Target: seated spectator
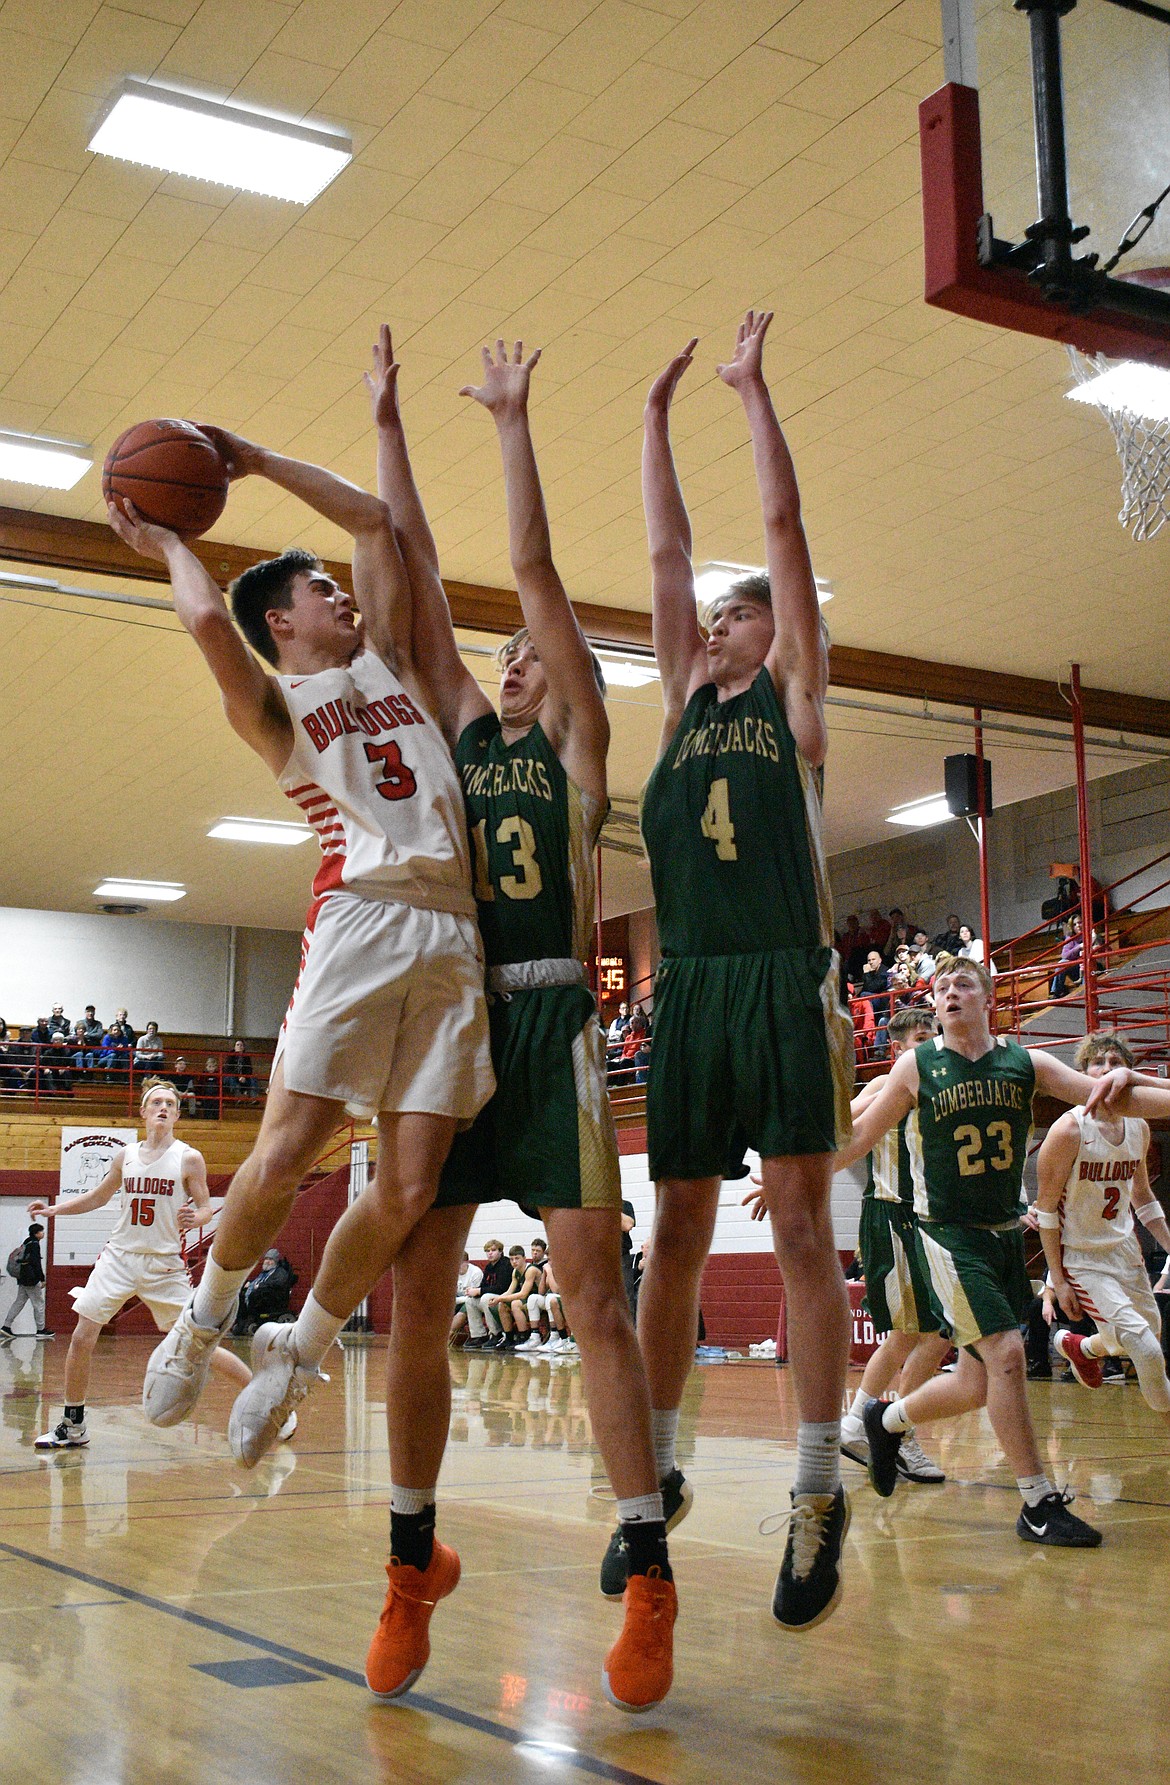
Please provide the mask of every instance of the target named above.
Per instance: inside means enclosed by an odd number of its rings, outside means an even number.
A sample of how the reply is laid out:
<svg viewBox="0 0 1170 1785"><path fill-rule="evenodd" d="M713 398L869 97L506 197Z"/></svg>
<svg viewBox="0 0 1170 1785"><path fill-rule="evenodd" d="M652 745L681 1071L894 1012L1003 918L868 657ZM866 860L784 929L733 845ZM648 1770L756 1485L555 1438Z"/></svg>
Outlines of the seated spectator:
<svg viewBox="0 0 1170 1785"><path fill-rule="evenodd" d="M86 1006L84 1016L82 1020L87 1048L95 1052L100 1047L105 1028L96 1017L95 1008L92 1004Z"/></svg>
<svg viewBox="0 0 1170 1785"><path fill-rule="evenodd" d="M627 1085L646 1083L650 1052L650 1026L649 1021L640 1003L635 1003L631 1012L625 1038L622 1044L621 1061L623 1082Z"/></svg>
<svg viewBox="0 0 1170 1785"><path fill-rule="evenodd" d="M888 1016L890 1000L888 995L889 973L883 964L880 952L874 947L867 956L864 971L857 982L851 983L850 988L853 1000L853 1013L855 1029L860 1025L860 1029L867 1042L873 1042L876 1020Z"/></svg>
<svg viewBox="0 0 1170 1785"><path fill-rule="evenodd" d="M96 1057L96 1049L88 1044L84 1020L78 1019L73 1026L73 1031L68 1040L73 1064L79 1073L85 1073L93 1069Z"/></svg>
<svg viewBox="0 0 1170 1785"><path fill-rule="evenodd" d="M210 1055L206 1057L204 1070L198 1081L197 1088L197 1114L202 1119L218 1119L221 1113L221 1087L218 1061L215 1056Z"/></svg>
<svg viewBox="0 0 1170 1785"><path fill-rule="evenodd" d="M526 1300L539 1281L541 1269L533 1264L521 1246L517 1245L509 1249L509 1258L512 1268L510 1286L496 1300L495 1311L503 1330L501 1336L496 1342L495 1349L503 1351L516 1350L529 1334Z"/></svg>
<svg viewBox="0 0 1170 1785"><path fill-rule="evenodd" d="M8 1032L6 1060L8 1069L12 1076L12 1090L27 1091L32 1090L35 1077L35 1059L37 1050L31 1042L31 1031L26 1032L17 1024Z"/></svg>
<svg viewBox="0 0 1170 1785"><path fill-rule="evenodd" d="M960 957L986 964L991 973L995 974L997 970L993 959L985 962L984 941L976 935L969 924L963 923L959 928L961 943L958 953Z"/></svg>
<svg viewBox="0 0 1170 1785"><path fill-rule="evenodd" d="M866 927L869 938L870 948L878 951L879 955L884 955L885 945L891 931L891 923L883 917L879 909L871 908L868 914Z"/></svg>
<svg viewBox="0 0 1170 1785"><path fill-rule="evenodd" d="M156 1022L150 1021L141 1037L137 1040L133 1058L135 1066L152 1071L161 1070L164 1062L164 1050Z"/></svg>
<svg viewBox="0 0 1170 1785"><path fill-rule="evenodd" d="M53 1033L47 1017L41 1016L31 1030L29 1036L30 1042L36 1047L46 1046L51 1041Z"/></svg>
<svg viewBox="0 0 1170 1785"><path fill-rule="evenodd" d="M48 1022L48 1026L52 1032L62 1034L67 1038L71 1035L73 1026L64 1014L62 1004L54 1004Z"/></svg>
<svg viewBox="0 0 1170 1785"><path fill-rule="evenodd" d="M177 1056L170 1076L180 1100L181 1106L188 1117L194 1117L196 1113L196 1086L184 1056Z"/></svg>
<svg viewBox="0 0 1170 1785"><path fill-rule="evenodd" d="M60 1032L54 1032L50 1043L40 1049L40 1071L41 1089L55 1095L70 1096L73 1089L73 1064L69 1038Z"/></svg>
<svg viewBox="0 0 1170 1785"><path fill-rule="evenodd" d="M887 964L892 963L900 949L904 948L908 951L912 942L914 933L899 912L896 918L897 907L890 912L891 926L883 951L883 958Z"/></svg>
<svg viewBox="0 0 1170 1785"><path fill-rule="evenodd" d="M931 950L935 958L944 953L958 958L962 941L960 919L956 912L947 915L946 930L935 937Z"/></svg>
<svg viewBox="0 0 1170 1785"><path fill-rule="evenodd" d="M485 1243L485 1258L479 1294L469 1294L466 1299L470 1337L467 1345L472 1348L486 1349L495 1345L503 1332L495 1309L499 1298L511 1285L513 1267L505 1257L502 1242L494 1239Z"/></svg>
<svg viewBox="0 0 1170 1785"><path fill-rule="evenodd" d="M524 1350L535 1350L543 1347L539 1327L541 1315L549 1316L548 1294L544 1287L544 1277L548 1262L548 1251L546 1242L538 1237L531 1243L529 1259L531 1265L537 1267L539 1275L527 1298L526 1311L531 1331L528 1340L518 1348Z"/></svg>
<svg viewBox="0 0 1170 1785"><path fill-rule="evenodd" d="M1075 912L1067 920L1064 927L1065 939L1061 949L1060 964L1050 984L1050 996L1054 999L1066 998L1071 991L1081 984L1082 976L1081 963L1083 952L1081 915ZM1095 950L1098 945L1098 938L1094 930L1092 943Z"/></svg>
<svg viewBox="0 0 1170 1785"><path fill-rule="evenodd" d="M290 1313L290 1296L298 1278L289 1261L274 1245L266 1251L259 1265L257 1274L245 1283L241 1291L238 1313L231 1332L238 1337L253 1332L261 1323L284 1320Z"/></svg>
<svg viewBox="0 0 1170 1785"><path fill-rule="evenodd" d="M133 1048L137 1039L136 1034L129 1022L126 1009L123 1007L116 1010L114 1020L110 1027L111 1031L117 1031L123 1041L129 1048Z"/></svg>
<svg viewBox="0 0 1170 1785"><path fill-rule="evenodd" d="M231 1097L242 1100L259 1096L259 1088L254 1073L252 1057L241 1039L235 1039L232 1054L225 1063L225 1089Z"/></svg>
<svg viewBox="0 0 1170 1785"><path fill-rule="evenodd" d="M925 932L920 929L915 933L911 954L911 968L915 989L928 989L934 977L936 969L935 956L931 953Z"/></svg>
<svg viewBox="0 0 1170 1785"><path fill-rule="evenodd" d="M570 1333L561 1295L551 1260L547 1260L542 1275L542 1287L549 1324L549 1339L540 1350L556 1354L576 1353L577 1347Z"/></svg>
<svg viewBox="0 0 1170 1785"><path fill-rule="evenodd" d="M19 1089L21 1084L21 1074L18 1068L17 1056L13 1051L14 1036L10 1034L9 1027L6 1021L0 1017L0 1091L13 1091Z"/></svg>
<svg viewBox="0 0 1170 1785"><path fill-rule="evenodd" d="M629 1007L627 1002L621 1001L616 1015L608 1027L606 1040L607 1048L607 1066L612 1067L620 1059L621 1044L624 1040L629 1021Z"/></svg>
<svg viewBox="0 0 1170 1785"><path fill-rule="evenodd" d="M471 1262L469 1255L465 1250L456 1287L455 1313L449 1335L449 1343L453 1343L458 1334L470 1329L467 1307L468 1297L477 1295L481 1285L483 1272Z"/></svg>
<svg viewBox="0 0 1170 1785"><path fill-rule="evenodd" d="M838 951L848 977L856 977L862 969L868 948L868 937L860 928L859 920L856 914L851 914L846 917L844 926L837 939Z"/></svg>

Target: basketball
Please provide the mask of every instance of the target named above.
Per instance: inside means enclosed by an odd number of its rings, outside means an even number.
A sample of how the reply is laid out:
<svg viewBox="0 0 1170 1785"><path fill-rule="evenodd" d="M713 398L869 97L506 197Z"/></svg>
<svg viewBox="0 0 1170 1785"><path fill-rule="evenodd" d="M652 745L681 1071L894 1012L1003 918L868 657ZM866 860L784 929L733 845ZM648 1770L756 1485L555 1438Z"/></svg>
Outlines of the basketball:
<svg viewBox="0 0 1170 1785"><path fill-rule="evenodd" d="M107 501L116 496L129 499L143 519L187 537L202 535L220 516L225 506L229 485L227 470L215 445L197 426L185 420L161 419L141 422L124 431L109 450L103 467L102 488Z"/></svg>

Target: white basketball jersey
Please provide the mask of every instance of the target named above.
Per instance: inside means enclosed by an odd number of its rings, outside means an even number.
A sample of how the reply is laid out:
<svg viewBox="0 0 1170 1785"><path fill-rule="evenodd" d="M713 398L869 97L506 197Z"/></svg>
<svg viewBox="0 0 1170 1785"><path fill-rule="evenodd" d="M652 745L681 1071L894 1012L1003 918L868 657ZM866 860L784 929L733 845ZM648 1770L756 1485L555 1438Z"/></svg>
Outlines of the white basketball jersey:
<svg viewBox="0 0 1170 1785"><path fill-rule="evenodd" d="M469 845L461 787L450 751L438 725L416 705L379 657L366 649L347 665L304 677L281 676L277 679L293 723L294 747L278 782L317 833L323 858L313 884L314 898L343 888L369 897L474 916Z"/></svg>
<svg viewBox="0 0 1170 1785"><path fill-rule="evenodd" d="M180 1253L182 1238L178 1223L178 1209L189 1198L182 1179L184 1159L190 1150L182 1141L175 1139L162 1155L147 1163L142 1158L144 1143L129 1143L124 1150L122 1165L121 1209L108 1243L124 1251L158 1254Z"/></svg>
<svg viewBox="0 0 1170 1785"><path fill-rule="evenodd" d="M1072 1111L1080 1130L1080 1147L1068 1177L1062 1199L1062 1246L1074 1251L1110 1247L1133 1233L1132 1184L1148 1146L1148 1127L1140 1118L1124 1117L1122 1139L1116 1146L1106 1139L1098 1122L1079 1105Z"/></svg>

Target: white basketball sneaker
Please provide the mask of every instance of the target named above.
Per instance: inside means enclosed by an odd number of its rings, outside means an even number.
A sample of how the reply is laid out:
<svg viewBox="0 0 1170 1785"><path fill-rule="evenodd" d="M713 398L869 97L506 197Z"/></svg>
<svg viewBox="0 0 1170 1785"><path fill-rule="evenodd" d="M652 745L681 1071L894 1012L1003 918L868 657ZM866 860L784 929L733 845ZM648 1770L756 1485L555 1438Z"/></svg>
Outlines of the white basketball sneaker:
<svg viewBox="0 0 1170 1785"><path fill-rule="evenodd" d="M292 1325L261 1324L253 1338L251 1360L254 1379L238 1394L230 1415L228 1435L233 1456L242 1466L252 1468L280 1438L291 1416L315 1383L330 1380L319 1368L301 1366L292 1348Z"/></svg>
<svg viewBox="0 0 1170 1785"><path fill-rule="evenodd" d="M217 1327L209 1328L197 1325L192 1318L193 1295L171 1328L153 1352L147 1365L142 1394L143 1411L148 1420L157 1426L170 1427L187 1418L194 1408L205 1386L214 1349L230 1331L236 1317L238 1297Z"/></svg>

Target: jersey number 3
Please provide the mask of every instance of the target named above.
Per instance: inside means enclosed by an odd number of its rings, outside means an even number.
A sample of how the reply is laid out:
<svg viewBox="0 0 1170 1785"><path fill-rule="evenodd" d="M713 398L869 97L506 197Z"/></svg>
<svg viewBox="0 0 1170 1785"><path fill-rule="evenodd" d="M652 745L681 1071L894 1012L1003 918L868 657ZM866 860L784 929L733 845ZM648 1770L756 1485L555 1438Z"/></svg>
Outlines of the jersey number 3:
<svg viewBox="0 0 1170 1785"><path fill-rule="evenodd" d="M984 1135L974 1124L963 1124L954 1129L954 1138L958 1146L958 1163L960 1176L983 1175L987 1163L981 1156ZM987 1124L987 1139L997 1141L997 1149L990 1162L993 1171L1007 1171L1011 1169L1013 1161L1011 1127L1006 1121L994 1121Z"/></svg>
<svg viewBox="0 0 1170 1785"><path fill-rule="evenodd" d="M715 843L716 859L723 861L737 861L737 848L735 842L735 830L731 819L729 803L729 785L726 776L711 783L708 801L700 821L702 835Z"/></svg>
<svg viewBox="0 0 1170 1785"><path fill-rule="evenodd" d="M403 761L399 745L395 742L376 744L366 740L364 747L368 761L382 771L384 778L375 780L375 790L386 800L398 800L412 797L417 789L416 779L412 771Z"/></svg>
<svg viewBox="0 0 1170 1785"><path fill-rule="evenodd" d="M502 893L511 900L524 901L535 899L543 889L541 872L536 856L536 838L532 827L524 818L514 814L504 819L496 830L495 841L502 845L514 844L511 859L517 873L500 876L498 884ZM486 820L480 820L472 830L475 858L475 897L482 902L492 901L495 895L490 876L486 834Z"/></svg>

